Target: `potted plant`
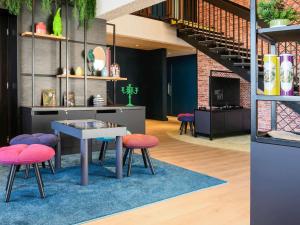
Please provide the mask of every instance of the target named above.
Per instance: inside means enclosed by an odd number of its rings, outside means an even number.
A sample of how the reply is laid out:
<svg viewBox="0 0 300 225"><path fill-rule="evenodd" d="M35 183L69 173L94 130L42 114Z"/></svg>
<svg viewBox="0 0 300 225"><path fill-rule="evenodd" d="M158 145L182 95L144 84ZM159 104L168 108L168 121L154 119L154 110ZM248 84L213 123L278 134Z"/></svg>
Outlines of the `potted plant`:
<svg viewBox="0 0 300 225"><path fill-rule="evenodd" d="M258 4L258 17L263 20L271 26L269 27L273 27L286 26L298 20L298 12L291 7L285 7L284 1L282 0L268 0L270 1L261 0Z"/></svg>

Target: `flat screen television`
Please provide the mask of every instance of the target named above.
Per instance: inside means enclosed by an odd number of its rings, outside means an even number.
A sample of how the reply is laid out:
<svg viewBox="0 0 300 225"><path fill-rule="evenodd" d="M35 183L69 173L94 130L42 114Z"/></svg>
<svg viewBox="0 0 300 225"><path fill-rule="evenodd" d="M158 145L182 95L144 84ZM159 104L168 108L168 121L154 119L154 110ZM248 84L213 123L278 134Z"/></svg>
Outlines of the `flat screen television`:
<svg viewBox="0 0 300 225"><path fill-rule="evenodd" d="M216 107L231 106L240 106L240 79L238 78L213 77L212 77L210 77L210 101L211 105Z"/></svg>

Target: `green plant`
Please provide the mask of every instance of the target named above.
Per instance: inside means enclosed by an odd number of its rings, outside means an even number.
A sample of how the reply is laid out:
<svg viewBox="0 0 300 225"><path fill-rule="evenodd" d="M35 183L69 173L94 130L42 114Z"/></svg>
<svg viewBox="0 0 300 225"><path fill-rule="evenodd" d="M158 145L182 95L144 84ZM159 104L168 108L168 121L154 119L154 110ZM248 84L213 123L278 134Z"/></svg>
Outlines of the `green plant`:
<svg viewBox="0 0 300 225"><path fill-rule="evenodd" d="M257 12L260 19L264 20L266 23L270 23L270 21L278 19L287 19L291 21L292 22L294 22L298 20L298 12L291 7L285 7L285 4L283 0L268 0L270 1L261 0L258 4L258 12Z"/></svg>
<svg viewBox="0 0 300 225"><path fill-rule="evenodd" d="M74 8L73 9L74 14L75 18L77 18L79 22L79 25L83 25L85 20L88 24L89 23L94 19L95 19L96 13L96 0L69 0L69 4L72 4ZM10 13L14 15L19 15L20 13L21 8L24 6L31 11L32 9L32 0L0 0L0 4L1 4L6 8L7 8ZM44 12L48 12L50 15L52 11L52 3L56 2L55 3L57 9L57 0L41 0L41 7Z"/></svg>
<svg viewBox="0 0 300 225"><path fill-rule="evenodd" d="M96 7L96 0L70 0L73 5L74 5L73 12L74 16L79 19L79 24L80 26L84 24L85 20L88 24L89 23L95 18L96 14L95 15Z"/></svg>

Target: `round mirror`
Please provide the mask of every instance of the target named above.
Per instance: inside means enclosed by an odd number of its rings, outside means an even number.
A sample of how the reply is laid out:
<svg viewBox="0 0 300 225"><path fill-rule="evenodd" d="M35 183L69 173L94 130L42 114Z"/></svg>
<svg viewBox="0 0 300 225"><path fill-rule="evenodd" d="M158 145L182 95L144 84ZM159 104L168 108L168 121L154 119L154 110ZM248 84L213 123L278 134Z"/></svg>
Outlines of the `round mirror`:
<svg viewBox="0 0 300 225"><path fill-rule="evenodd" d="M94 59L93 66L95 71L100 71L104 68L106 63L106 59L105 50L101 47L97 46L99 47L96 47L93 51Z"/></svg>

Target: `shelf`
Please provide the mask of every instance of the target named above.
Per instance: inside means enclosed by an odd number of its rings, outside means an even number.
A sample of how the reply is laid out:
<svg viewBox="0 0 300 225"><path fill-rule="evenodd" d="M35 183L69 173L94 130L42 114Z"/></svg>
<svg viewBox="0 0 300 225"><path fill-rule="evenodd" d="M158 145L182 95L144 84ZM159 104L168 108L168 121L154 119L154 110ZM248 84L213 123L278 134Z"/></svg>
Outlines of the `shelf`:
<svg viewBox="0 0 300 225"><path fill-rule="evenodd" d="M35 38L42 39L57 41L66 41L66 37L61 36L61 37L56 36L47 34L48 35L44 35L35 33ZM75 40L67 38L70 43L75 43L84 45L85 42L83 41ZM88 45L100 46L107 47L107 45L105 44L96 43L92 42L87 42ZM27 37L31 38L32 36L32 32L24 32L20 35L23 37Z"/></svg>
<svg viewBox="0 0 300 225"><path fill-rule="evenodd" d="M108 77L92 76L87 76L87 79L97 80L112 81L126 81L127 79L128 78L116 77ZM86 77L82 76L72 75L68 75L68 78L75 79L83 79ZM66 75L59 75L56 77L61 78L66 78Z"/></svg>
<svg viewBox="0 0 300 225"><path fill-rule="evenodd" d="M34 37L37 38L42 39L55 40L57 41L66 40L66 38L62 36L57 36L49 34L42 34L34 33ZM32 37L32 32L24 32L20 35L23 37Z"/></svg>
<svg viewBox="0 0 300 225"><path fill-rule="evenodd" d="M300 142L296 141L287 140L274 138L270 137L259 137L259 136L255 138L256 142L263 143L278 145L287 146L296 147L300 147Z"/></svg>
<svg viewBox="0 0 300 225"><path fill-rule="evenodd" d="M258 29L257 31L259 35L273 42L288 42L299 41L300 33L300 25L293 25L289 26L285 26L272 28L266 28Z"/></svg>
<svg viewBox="0 0 300 225"><path fill-rule="evenodd" d="M291 102L300 102L300 96L277 96L261 95L256 95L256 100L267 101L274 101Z"/></svg>

